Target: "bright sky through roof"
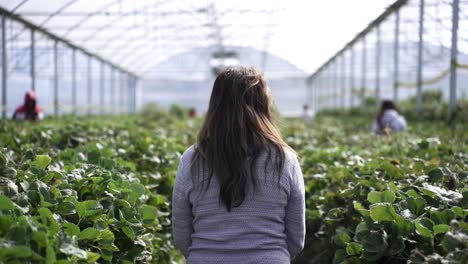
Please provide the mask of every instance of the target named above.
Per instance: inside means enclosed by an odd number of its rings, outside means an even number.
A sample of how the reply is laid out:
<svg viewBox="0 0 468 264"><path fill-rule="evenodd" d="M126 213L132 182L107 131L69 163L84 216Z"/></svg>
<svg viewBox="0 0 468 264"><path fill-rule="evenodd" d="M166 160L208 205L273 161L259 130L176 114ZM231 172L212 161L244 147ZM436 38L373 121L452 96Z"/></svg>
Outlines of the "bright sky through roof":
<svg viewBox="0 0 468 264"><path fill-rule="evenodd" d="M288 61L309 73L315 70L379 15L396 0L291 0L287 1L271 0L105 0L27 0L0 0L0 5L12 10L16 6L21 7L16 11L31 21L96 53L130 70L141 73L181 52L186 52L195 47L202 46L217 45L216 37L210 24L212 19L209 7L213 6L218 17L217 22L220 26L224 46L251 46L257 49L264 49ZM264 13L248 12L244 10L281 10L270 16ZM164 12L177 13L178 9L185 12L177 16L164 16ZM135 15L119 16L121 12L135 12ZM100 14L87 17L86 14L96 12ZM43 13L45 15L27 15L35 12ZM82 12L82 17L72 14ZM27 34L22 35L27 38Z"/></svg>
<svg viewBox="0 0 468 264"><path fill-rule="evenodd" d="M274 53L288 60L308 72L312 72L316 69L355 36L359 32L365 28L369 23L383 12L383 10L395 1L391 0L289 0L287 9L283 12L280 25L275 31L270 42L270 50ZM280 5L284 5L286 1L268 1Z"/></svg>

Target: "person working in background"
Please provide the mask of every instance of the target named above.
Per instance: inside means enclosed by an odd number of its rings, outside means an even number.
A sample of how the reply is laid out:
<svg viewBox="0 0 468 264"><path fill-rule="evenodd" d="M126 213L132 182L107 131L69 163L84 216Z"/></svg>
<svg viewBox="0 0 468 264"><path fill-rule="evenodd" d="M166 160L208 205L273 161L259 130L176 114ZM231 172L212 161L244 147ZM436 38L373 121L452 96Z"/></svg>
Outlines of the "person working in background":
<svg viewBox="0 0 468 264"><path fill-rule="evenodd" d="M313 120L314 116L314 112L310 109L308 104L304 104L303 107L303 113L301 115L301 119L306 122L311 122Z"/></svg>
<svg viewBox="0 0 468 264"><path fill-rule="evenodd" d="M33 91L28 91L25 95L24 100L24 104L18 107L15 111L13 115L12 119L15 120L21 121L26 120L34 121L39 120L43 118L43 114L42 110L37 104L37 97L35 92Z"/></svg>
<svg viewBox="0 0 468 264"><path fill-rule="evenodd" d="M381 105L381 109L377 117L373 122L372 129L375 134L386 134L390 130L395 131L393 132L398 132L402 131L406 129L407 125L405 118L400 114L398 109L392 100L384 100Z"/></svg>
<svg viewBox="0 0 468 264"><path fill-rule="evenodd" d="M189 117L191 118L195 118L197 117L197 113L195 108L193 106L191 109L190 107L189 113Z"/></svg>

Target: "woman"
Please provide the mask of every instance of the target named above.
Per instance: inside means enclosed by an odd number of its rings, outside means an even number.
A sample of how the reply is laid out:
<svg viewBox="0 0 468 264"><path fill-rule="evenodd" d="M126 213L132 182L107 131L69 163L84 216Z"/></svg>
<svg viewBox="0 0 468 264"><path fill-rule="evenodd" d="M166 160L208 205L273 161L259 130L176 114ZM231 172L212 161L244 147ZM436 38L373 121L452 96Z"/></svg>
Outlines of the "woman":
<svg viewBox="0 0 468 264"><path fill-rule="evenodd" d="M399 132L405 130L407 126L406 120L403 116L399 114L399 111L393 101L389 100L384 100L381 105L381 109L377 117L373 122L372 129L375 134L386 134L389 129L395 132Z"/></svg>
<svg viewBox="0 0 468 264"><path fill-rule="evenodd" d="M272 99L265 78L253 68L236 68L223 71L215 81L210 100L208 112L196 144L188 149L181 158L174 188L172 214L174 242L186 257L188 263L290 263L291 259L303 249L305 234L305 198L303 176L295 153L283 140L273 122L272 111Z"/></svg>

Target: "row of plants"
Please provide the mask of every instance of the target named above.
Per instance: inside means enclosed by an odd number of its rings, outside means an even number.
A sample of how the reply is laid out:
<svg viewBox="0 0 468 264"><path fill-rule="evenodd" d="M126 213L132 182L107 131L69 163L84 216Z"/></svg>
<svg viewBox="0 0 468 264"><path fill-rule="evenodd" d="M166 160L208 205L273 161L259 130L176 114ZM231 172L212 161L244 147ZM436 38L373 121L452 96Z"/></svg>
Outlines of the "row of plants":
<svg viewBox="0 0 468 264"><path fill-rule="evenodd" d="M27 124L2 121L0 128L0 263L180 263L182 258L172 243L170 221L170 199L179 156L194 141L200 120L181 119L176 112L171 115L151 105L140 115L121 117L69 117L47 120L38 124ZM280 125L287 142L298 152L306 182L307 210L307 237L304 252L296 259L295 263L400 263L407 262L424 263L467 262L468 229L467 225L468 193L467 179L468 169L468 136L465 124L461 123L449 127L440 121L410 123L409 132L381 137L370 134L370 118L352 116L344 111L330 114L319 114L314 123L307 125L297 120L281 120Z"/></svg>
<svg viewBox="0 0 468 264"><path fill-rule="evenodd" d="M0 130L0 263L93 263L97 262L128 263L179 263L180 255L172 245L170 226L170 198L179 157L191 140L189 135L185 138L183 131L187 130L187 124L174 121L166 113L160 113L158 123L150 122L140 117L104 117L91 119L67 117L60 120L49 120L39 124L1 122Z"/></svg>
<svg viewBox="0 0 468 264"><path fill-rule="evenodd" d="M294 262L299 263L468 263L468 225L466 221L468 214L468 136L465 124L459 124L454 127L448 127L442 122L430 122L411 123L408 132L386 136L375 136L370 134L370 119L350 118L349 113L335 113L334 118L322 117L311 128L299 123L290 123L285 131L289 143L299 152L305 177L307 202L307 234L305 250Z"/></svg>

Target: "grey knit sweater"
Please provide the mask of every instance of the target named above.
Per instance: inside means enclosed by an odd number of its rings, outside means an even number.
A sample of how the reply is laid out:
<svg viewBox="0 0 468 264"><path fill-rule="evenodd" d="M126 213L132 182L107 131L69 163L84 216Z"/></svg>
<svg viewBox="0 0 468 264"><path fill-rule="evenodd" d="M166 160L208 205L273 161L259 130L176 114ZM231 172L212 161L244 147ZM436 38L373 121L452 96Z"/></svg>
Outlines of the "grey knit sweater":
<svg viewBox="0 0 468 264"><path fill-rule="evenodd" d="M180 249L186 258L188 263L250 263L261 264L290 263L291 259L303 250L305 235L305 196L303 176L296 156L290 151L285 149L286 159L284 169L280 176L280 181L278 186L277 173L273 173L273 165L267 165L267 174L265 174L266 153L260 156L257 163L257 175L259 179L259 186L254 193L249 184L244 202L238 207L234 207L229 213L219 199L219 184L215 176L212 177L210 186L206 192L193 187L197 175L192 175L190 168L191 160L194 153L193 145L183 155L180 162L173 193L172 213L173 229L173 234L176 247Z"/></svg>

